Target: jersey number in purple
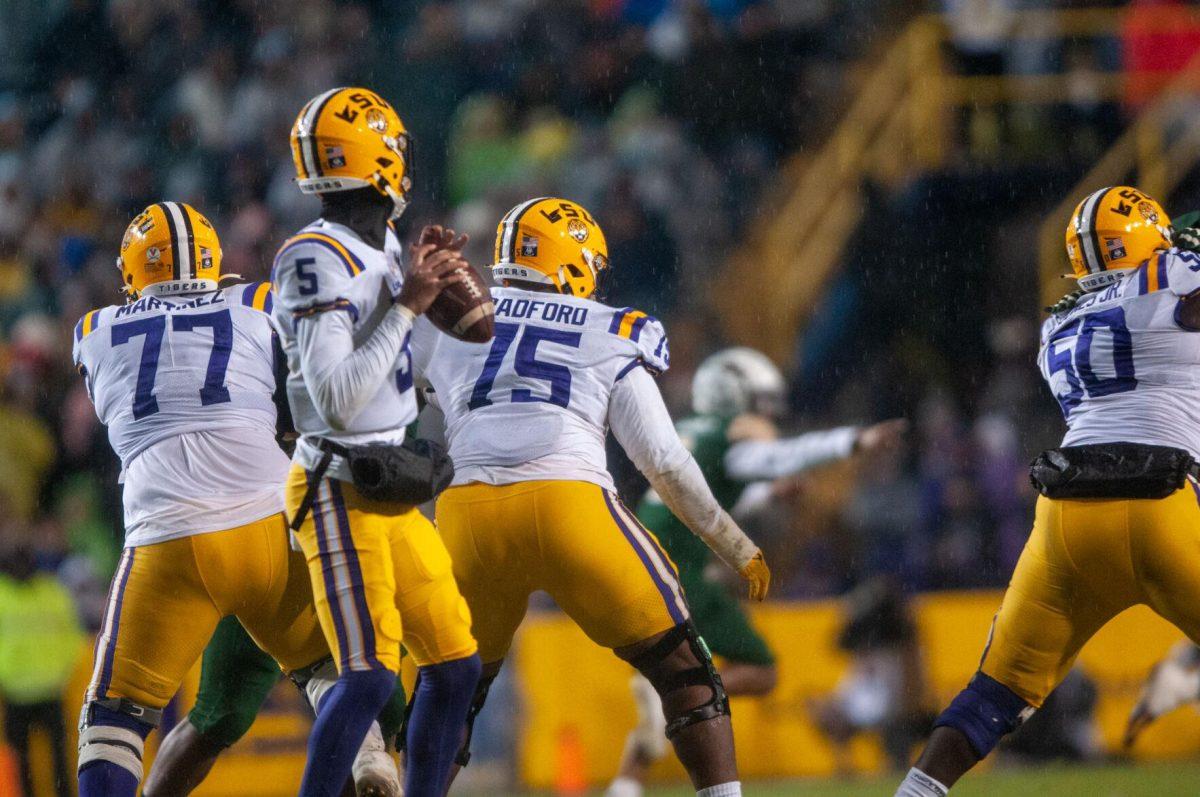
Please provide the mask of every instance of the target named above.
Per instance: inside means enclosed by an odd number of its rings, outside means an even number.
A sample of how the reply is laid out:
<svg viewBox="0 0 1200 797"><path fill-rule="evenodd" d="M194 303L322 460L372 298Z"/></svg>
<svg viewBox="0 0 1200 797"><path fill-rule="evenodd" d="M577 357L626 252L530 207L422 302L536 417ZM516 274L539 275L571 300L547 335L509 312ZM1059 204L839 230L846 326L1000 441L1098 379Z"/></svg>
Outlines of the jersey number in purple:
<svg viewBox="0 0 1200 797"><path fill-rule="evenodd" d="M136 337L145 336L135 390L133 406L133 418L138 420L159 412L158 401L153 393L167 315L157 315L123 323L112 327L112 346L122 345ZM199 392L202 406L231 402L231 396L224 382L233 344L233 329L229 310L202 314L171 316L173 331L186 332L208 327L213 332L213 346L209 358L204 383Z"/></svg>
<svg viewBox="0 0 1200 797"><path fill-rule="evenodd" d="M1055 394L1065 417L1069 417L1071 411L1080 404L1084 395L1095 398L1134 390L1137 386L1134 366L1131 334L1127 326L1123 307L1113 307L1105 310L1089 314L1060 329L1051 340L1047 357L1048 369L1051 374L1063 372L1068 386L1067 392ZM1092 365L1091 353L1094 336L1097 330L1106 330L1111 334L1114 377L1097 377ZM1072 337L1076 338L1074 347L1058 348L1058 344Z"/></svg>
<svg viewBox="0 0 1200 797"><path fill-rule="evenodd" d="M516 403L529 402L547 402L566 408L569 404L572 376L568 366L537 360L538 345L543 341L573 348L580 347L582 333L534 326L497 322L494 326L494 338L482 371L475 385L467 406L470 411L493 404L490 394L507 353L516 339L520 336L513 364L516 375L527 379L543 381L549 383L549 396L535 396L530 388L523 387L512 388L509 400Z"/></svg>

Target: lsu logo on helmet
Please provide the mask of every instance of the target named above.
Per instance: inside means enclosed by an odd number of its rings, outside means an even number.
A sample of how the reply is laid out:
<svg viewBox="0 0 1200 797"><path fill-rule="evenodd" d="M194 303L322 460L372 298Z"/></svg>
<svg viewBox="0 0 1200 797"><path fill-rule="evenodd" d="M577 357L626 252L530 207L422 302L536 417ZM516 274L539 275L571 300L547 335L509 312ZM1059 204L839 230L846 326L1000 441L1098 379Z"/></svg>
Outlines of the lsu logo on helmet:
<svg viewBox="0 0 1200 797"><path fill-rule="evenodd" d="M495 248L493 274L502 283L506 280L551 285L560 293L588 299L595 293L602 278L609 268L607 244L602 230L585 208L566 199L551 197L539 197L519 204L506 213L498 227Z"/></svg>
<svg viewBox="0 0 1200 797"><path fill-rule="evenodd" d="M219 287L221 255L220 243L216 232L209 220L192 207L184 203L167 201L150 205L131 221L123 236L117 266L122 274L123 289L132 299L144 294L158 296L215 290Z"/></svg>
<svg viewBox="0 0 1200 797"><path fill-rule="evenodd" d="M370 187L392 200L395 207L393 218L398 217L407 206L411 182L411 139L403 123L391 105L370 90L352 87L331 89L313 98L300 111L291 130L290 143L299 188L302 192L316 194Z"/></svg>
<svg viewBox="0 0 1200 797"><path fill-rule="evenodd" d="M1126 185L1101 189L1087 196L1076 208L1066 229L1066 250L1079 286L1086 291L1093 291L1117 281L1123 274L1139 265L1156 251L1170 248L1169 228L1171 220L1157 201L1135 188Z"/></svg>

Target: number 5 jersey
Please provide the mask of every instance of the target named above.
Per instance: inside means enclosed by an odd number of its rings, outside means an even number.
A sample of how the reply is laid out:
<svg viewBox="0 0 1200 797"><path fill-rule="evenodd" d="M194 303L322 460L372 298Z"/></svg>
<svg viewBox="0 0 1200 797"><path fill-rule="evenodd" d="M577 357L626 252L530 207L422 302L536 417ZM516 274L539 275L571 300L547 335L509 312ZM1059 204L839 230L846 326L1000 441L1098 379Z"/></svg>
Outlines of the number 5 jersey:
<svg viewBox="0 0 1200 797"><path fill-rule="evenodd" d="M1179 315L1182 298L1200 289L1200 256L1173 249L1155 255L1108 288L1083 296L1074 308L1052 316L1043 324L1038 365L1061 407L1068 426L1063 445L1130 442L1183 448L1200 459L1200 335Z"/></svg>
<svg viewBox="0 0 1200 797"><path fill-rule="evenodd" d="M277 412L273 397L276 386L273 332L268 315L272 302L269 283L254 283L193 295L159 298L148 295L128 304L97 309L86 314L75 327L73 358L82 375L100 421L107 427L111 445L121 460L127 548L236 527L283 511L281 488L289 462L275 441Z"/></svg>

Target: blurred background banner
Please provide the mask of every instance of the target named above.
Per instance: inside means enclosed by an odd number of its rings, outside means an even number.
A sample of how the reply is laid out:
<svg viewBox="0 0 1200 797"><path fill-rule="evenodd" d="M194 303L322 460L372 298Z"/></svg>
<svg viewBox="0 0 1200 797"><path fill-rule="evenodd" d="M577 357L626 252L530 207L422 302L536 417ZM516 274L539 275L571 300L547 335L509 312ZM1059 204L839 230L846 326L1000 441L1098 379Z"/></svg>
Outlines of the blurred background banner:
<svg viewBox="0 0 1200 797"><path fill-rule="evenodd" d="M780 683L773 694L763 699L735 699L732 706L740 767L746 779L772 779L886 771L889 766L887 740L903 719L902 697L878 651L844 650L837 643L849 619L845 606L828 600L799 604L777 604L756 609L752 616L775 650L798 652L780 661ZM588 781L599 785L612 775L621 752L620 741L636 721L629 692L630 669L595 647L565 618L541 614L524 629L516 656L525 706L520 746L520 773L525 783L552 790L563 776L564 757L578 743ZM1142 607L1119 617L1088 644L1080 658L1076 675L1095 689L1094 724L1090 712L1077 729L1070 726L1070 710L1063 710L1064 730L1041 728L1040 746L1069 742L1080 746L1073 752L1060 748L1053 757L1084 759L1119 753L1125 722L1148 670L1182 635L1168 623ZM975 670L1000 593L941 593L919 598L913 608L928 709L947 704ZM1161 759L1200 754L1200 714L1188 711L1171 715L1150 728L1131 753L1138 759ZM846 706L850 713L870 722L839 746L821 728L822 705L832 699ZM680 780L685 773L672 757L656 767L656 778ZM902 746L906 762L914 753L907 744ZM1019 739L1013 751L1025 749ZM1061 709L1047 706L1047 715ZM1087 736L1072 736L1081 728Z"/></svg>
<svg viewBox="0 0 1200 797"><path fill-rule="evenodd" d="M761 348L789 375L787 433L902 416L913 422L905 447L870 462L845 463L790 482L747 528L765 549L779 600L754 614L778 653L782 684L769 699L735 703L741 760L749 776L843 773L899 765L977 660L995 604L1029 532L1034 501L1026 463L1062 437L1062 416L1034 366L1042 308L1072 288L1061 236L1071 208L1095 187L1126 182L1141 186L1176 216L1200 207L1200 8L1181 0L15 0L0 0L0 560L0 705L10 746L0 757L0 794L16 793L22 728L32 729L35 777L44 795L57 777L71 793L76 706L91 651L63 640L95 631L123 536L117 462L70 362L71 330L86 310L121 301L115 259L122 229L145 204L167 198L194 204L220 231L227 271L265 280L283 233L312 220L319 205L295 188L286 135L298 109L315 93L337 85L365 84L393 103L415 137L415 194L401 233L435 220L470 234L469 260L488 265L497 219L528 196L561 195L586 205L606 231L614 277L606 300L659 316L671 335L672 369L659 381L673 413L687 413L692 373L704 356L733 343ZM539 613L489 703L473 778L501 785L609 777L632 714L626 670L551 614ZM1012 756L1086 758L1106 755L1145 671L1178 634L1137 611L1119 618L1088 647L1056 710L1010 747ZM221 763L205 794L240 794L257 766L283 794L298 775L306 718L286 685L248 738ZM37 670L22 672L32 621L36 590L67 594L77 623L38 646ZM1151 728L1134 749L1137 756L1191 756L1200 751L1200 726L1184 711ZM635 504L645 484L614 444L609 458L624 499ZM50 752L61 713L68 771L56 773Z"/></svg>
<svg viewBox="0 0 1200 797"><path fill-rule="evenodd" d="M777 651L798 651L780 662L780 685L768 698L734 700L733 713L740 765L746 778L822 777L840 774L882 772L888 768L888 738L904 721L903 696L886 658L906 642L897 639L869 648L841 645L854 623L895 622L884 608L829 600L768 605L753 610L754 621ZM629 686L631 671L607 652L592 645L577 627L557 613L532 614L519 635L512 662L516 677L520 720L511 727L517 733L517 768L522 783L551 791L566 783L602 784L615 772L625 734L636 722ZM1064 727L1044 729L1039 745L1075 744L1077 749L1055 749L1046 757L1094 758L1119 752L1125 721L1149 668L1182 638L1177 629L1142 607L1118 617L1084 648L1075 677L1092 685L1096 700L1073 728L1071 710L1046 707ZM297 692L286 680L275 690L250 733L224 756L196 794L200 797L268 797L295 792L302 769L310 717ZM917 712L946 703L975 669L1000 592L941 593L917 598L911 608L920 668ZM1135 758L1149 760L1200 755L1200 714L1191 710L1172 714L1146 731L1131 752ZM864 725L836 742L823 730L822 718L829 702L840 703ZM81 665L69 685L65 721L71 725L91 668ZM168 723L178 719L189 709L199 673L194 670L168 714ZM677 781L685 777L677 762L668 757L652 773L657 781ZM39 771L49 772L49 750L39 743L34 752ZM907 758L919 733L909 735L901 748ZM34 797L53 794L45 778ZM1018 754L1023 747L1020 740L1011 745Z"/></svg>

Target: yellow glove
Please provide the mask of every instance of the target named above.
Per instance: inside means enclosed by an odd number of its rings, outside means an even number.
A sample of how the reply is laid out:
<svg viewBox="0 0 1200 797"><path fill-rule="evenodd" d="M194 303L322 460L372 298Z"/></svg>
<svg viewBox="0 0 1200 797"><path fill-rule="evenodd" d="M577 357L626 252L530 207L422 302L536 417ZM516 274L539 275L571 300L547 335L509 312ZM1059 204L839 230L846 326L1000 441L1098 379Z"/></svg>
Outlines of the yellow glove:
<svg viewBox="0 0 1200 797"><path fill-rule="evenodd" d="M739 575L749 582L749 595L752 600L760 602L764 600L768 594L770 582L770 571L765 561L762 551L758 550L754 555L739 571Z"/></svg>

